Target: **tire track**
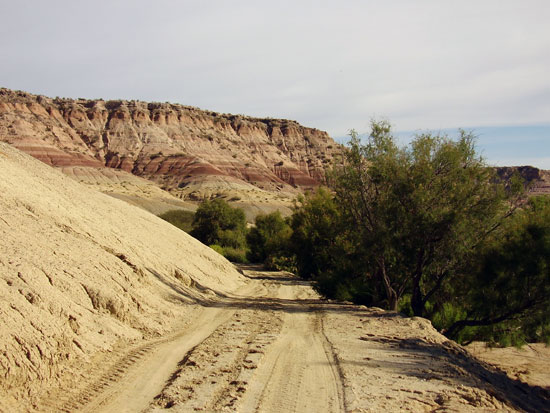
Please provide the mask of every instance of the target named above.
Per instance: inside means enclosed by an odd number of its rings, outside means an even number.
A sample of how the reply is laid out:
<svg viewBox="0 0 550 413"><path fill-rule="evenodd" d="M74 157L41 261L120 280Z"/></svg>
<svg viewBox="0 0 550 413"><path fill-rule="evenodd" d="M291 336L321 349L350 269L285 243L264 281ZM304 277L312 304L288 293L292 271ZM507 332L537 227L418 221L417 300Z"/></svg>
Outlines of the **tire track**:
<svg viewBox="0 0 550 413"><path fill-rule="evenodd" d="M56 392L40 403L44 410L68 413L73 412L132 412L141 410L149 405L154 396L162 389L180 360L184 358L187 353L210 336L219 325L225 323L233 314L235 310L220 308L204 308L194 321L186 328L173 334L138 345L118 358L106 371L102 372L97 368L91 371L89 375L97 379L84 380L77 388Z"/></svg>
<svg viewBox="0 0 550 413"><path fill-rule="evenodd" d="M210 307L203 307L194 321L182 330L137 346L124 353L118 351L117 361L102 369L100 364L89 376L97 379L84 380L70 392L56 392L43 406L49 411L72 412L132 412L141 411L156 412L174 408L179 411L282 412L337 412L346 411L341 371L332 346L323 330L324 313L321 306L315 304L317 297L309 286L290 282L287 275L278 280L273 273L262 278L259 272L257 279L253 279L240 297L220 299Z"/></svg>
<svg viewBox="0 0 550 413"><path fill-rule="evenodd" d="M303 311L290 311L285 313L283 327L281 333L264 358L240 404L238 411L245 413L255 413L281 411L288 412L338 412L345 411L345 404L342 377L331 344L323 333L322 324L323 314L312 307L304 306ZM281 286L278 292L279 297L284 299L303 298L303 292L295 286Z"/></svg>
<svg viewBox="0 0 550 413"><path fill-rule="evenodd" d="M264 351L276 338L281 325L280 317L272 311L240 310L227 322L221 325L205 340L192 350L180 364L179 368L147 411L155 411L173 408L183 411L233 411L235 405L247 388L250 379Z"/></svg>
<svg viewBox="0 0 550 413"><path fill-rule="evenodd" d="M150 352L155 346L164 342L168 342L172 338L164 338L151 341L145 344L141 344L124 354L110 354L111 358L115 358L118 360L108 368L102 369L96 366L86 373L91 377L88 380L84 379L80 381L79 385L70 389L61 389L48 395L47 399L43 399L40 404L42 411L70 412L79 411L85 407L86 405L119 379L133 364L138 362Z"/></svg>

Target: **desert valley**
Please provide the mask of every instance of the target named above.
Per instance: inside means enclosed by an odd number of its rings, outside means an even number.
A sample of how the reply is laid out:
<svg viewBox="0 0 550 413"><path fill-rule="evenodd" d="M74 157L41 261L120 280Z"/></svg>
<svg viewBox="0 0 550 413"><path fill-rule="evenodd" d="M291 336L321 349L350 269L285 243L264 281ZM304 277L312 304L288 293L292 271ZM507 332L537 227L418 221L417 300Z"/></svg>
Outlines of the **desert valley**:
<svg viewBox="0 0 550 413"><path fill-rule="evenodd" d="M370 412L389 411L432 412L550 412L550 348L535 342L521 348L487 348L479 342L463 347L436 331L428 320L378 308L325 299L308 282L286 271L267 271L256 265L234 264L157 215L170 210L194 211L203 199L223 199L244 210L250 224L256 215L278 210L289 216L295 197L324 183L326 169L338 159L341 147L324 132L287 120L221 114L169 103L51 98L0 88L0 368L0 412L213 412ZM531 194L550 194L550 171L526 167L498 169L503 178L517 170L530 183Z"/></svg>

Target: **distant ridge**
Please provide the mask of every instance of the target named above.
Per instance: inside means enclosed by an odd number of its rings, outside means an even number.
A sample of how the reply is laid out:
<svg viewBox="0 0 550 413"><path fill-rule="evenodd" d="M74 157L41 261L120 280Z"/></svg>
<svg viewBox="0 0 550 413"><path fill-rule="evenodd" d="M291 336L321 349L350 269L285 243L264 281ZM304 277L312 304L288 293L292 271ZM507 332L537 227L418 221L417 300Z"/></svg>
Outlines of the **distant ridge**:
<svg viewBox="0 0 550 413"><path fill-rule="evenodd" d="M302 126L295 121L269 118L264 119L218 113L178 104L115 100L108 101L96 100L51 98L3 88L0 92L0 140L11 144L52 166L65 167L115 168L152 181L180 199L193 200L223 196L229 199L262 203L287 202L298 192L315 187L324 181L324 169L331 163L338 146L324 131Z"/></svg>
<svg viewBox="0 0 550 413"><path fill-rule="evenodd" d="M526 182L528 186L528 195L550 195L550 171L546 170L542 170L532 166L511 166L509 167L496 167L497 173L502 179L507 180L516 172L520 174Z"/></svg>

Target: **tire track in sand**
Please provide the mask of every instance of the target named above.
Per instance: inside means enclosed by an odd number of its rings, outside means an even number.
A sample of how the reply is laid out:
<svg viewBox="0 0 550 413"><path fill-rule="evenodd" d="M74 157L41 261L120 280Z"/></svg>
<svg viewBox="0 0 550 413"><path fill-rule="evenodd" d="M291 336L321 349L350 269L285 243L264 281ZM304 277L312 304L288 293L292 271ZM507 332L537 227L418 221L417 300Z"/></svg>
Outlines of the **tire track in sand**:
<svg viewBox="0 0 550 413"><path fill-rule="evenodd" d="M165 337L147 342L128 351L108 368L98 372L94 381L68 392L53 404L48 405L49 411L80 412L118 412L157 411L190 407L211 411L266 412L335 412L346 411L341 374L330 343L323 332L323 312L317 296L309 285L300 285L286 275L280 276L270 273L264 278L252 279L239 300L221 300L211 307L204 307L193 322L184 329Z"/></svg>
<svg viewBox="0 0 550 413"><path fill-rule="evenodd" d="M71 412L91 412L95 413L116 411L117 413L141 411L148 406L150 402L162 389L177 365L190 351L211 335L216 328L229 320L235 311L224 308L204 308L193 322L184 330L159 339L153 340L133 348L129 351L82 391L75 393L69 390L63 395L59 395L56 401L52 400L42 406L50 411Z"/></svg>
<svg viewBox="0 0 550 413"><path fill-rule="evenodd" d="M345 412L345 404L342 380L332 348L322 330L322 313L305 305L303 311L287 311L283 319L283 326L279 337L269 349L255 373L254 377L241 402L238 411L243 413L258 412ZM279 285L278 298L292 300L304 294L298 286Z"/></svg>
<svg viewBox="0 0 550 413"><path fill-rule="evenodd" d="M167 335L126 349L113 352L111 359L103 358L89 369L81 379L72 383L72 387L54 389L46 394L38 404L40 412L91 412L96 413L117 411L117 413L141 411L147 408L156 395L165 387L171 376L178 367L178 363L183 359L196 347L210 336L220 326L229 321L237 310L225 304L226 299L217 299L212 306L200 307L193 321L184 328ZM241 289L240 294L249 295L260 295L265 292L262 285L250 284Z"/></svg>

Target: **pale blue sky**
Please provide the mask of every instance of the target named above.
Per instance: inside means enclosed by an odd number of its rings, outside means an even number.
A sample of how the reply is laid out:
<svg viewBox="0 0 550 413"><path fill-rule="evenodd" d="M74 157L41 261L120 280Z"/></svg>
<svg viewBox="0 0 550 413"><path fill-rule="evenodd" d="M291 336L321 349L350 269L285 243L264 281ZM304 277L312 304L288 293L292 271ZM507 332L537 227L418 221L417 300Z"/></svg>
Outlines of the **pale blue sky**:
<svg viewBox="0 0 550 413"><path fill-rule="evenodd" d="M445 130L459 127L481 131L480 146L489 160L517 164L528 163L550 169L548 143L550 109L550 0L316 0L209 0L94 0L0 0L0 86L53 96L114 99L118 98L181 103L221 112L295 119L302 124L328 131L334 137L344 136L350 128L366 133L371 118L387 117L398 131Z"/></svg>
<svg viewBox="0 0 550 413"><path fill-rule="evenodd" d="M550 125L540 125L536 126L512 126L467 128L477 136L476 143L478 151L486 160L489 164L497 166L522 166L527 165L536 166L543 169L550 169ZM401 144L408 144L415 134L423 131L402 131L396 134ZM445 130L434 130L430 132L446 134L451 137L455 137L459 134L455 128Z"/></svg>

